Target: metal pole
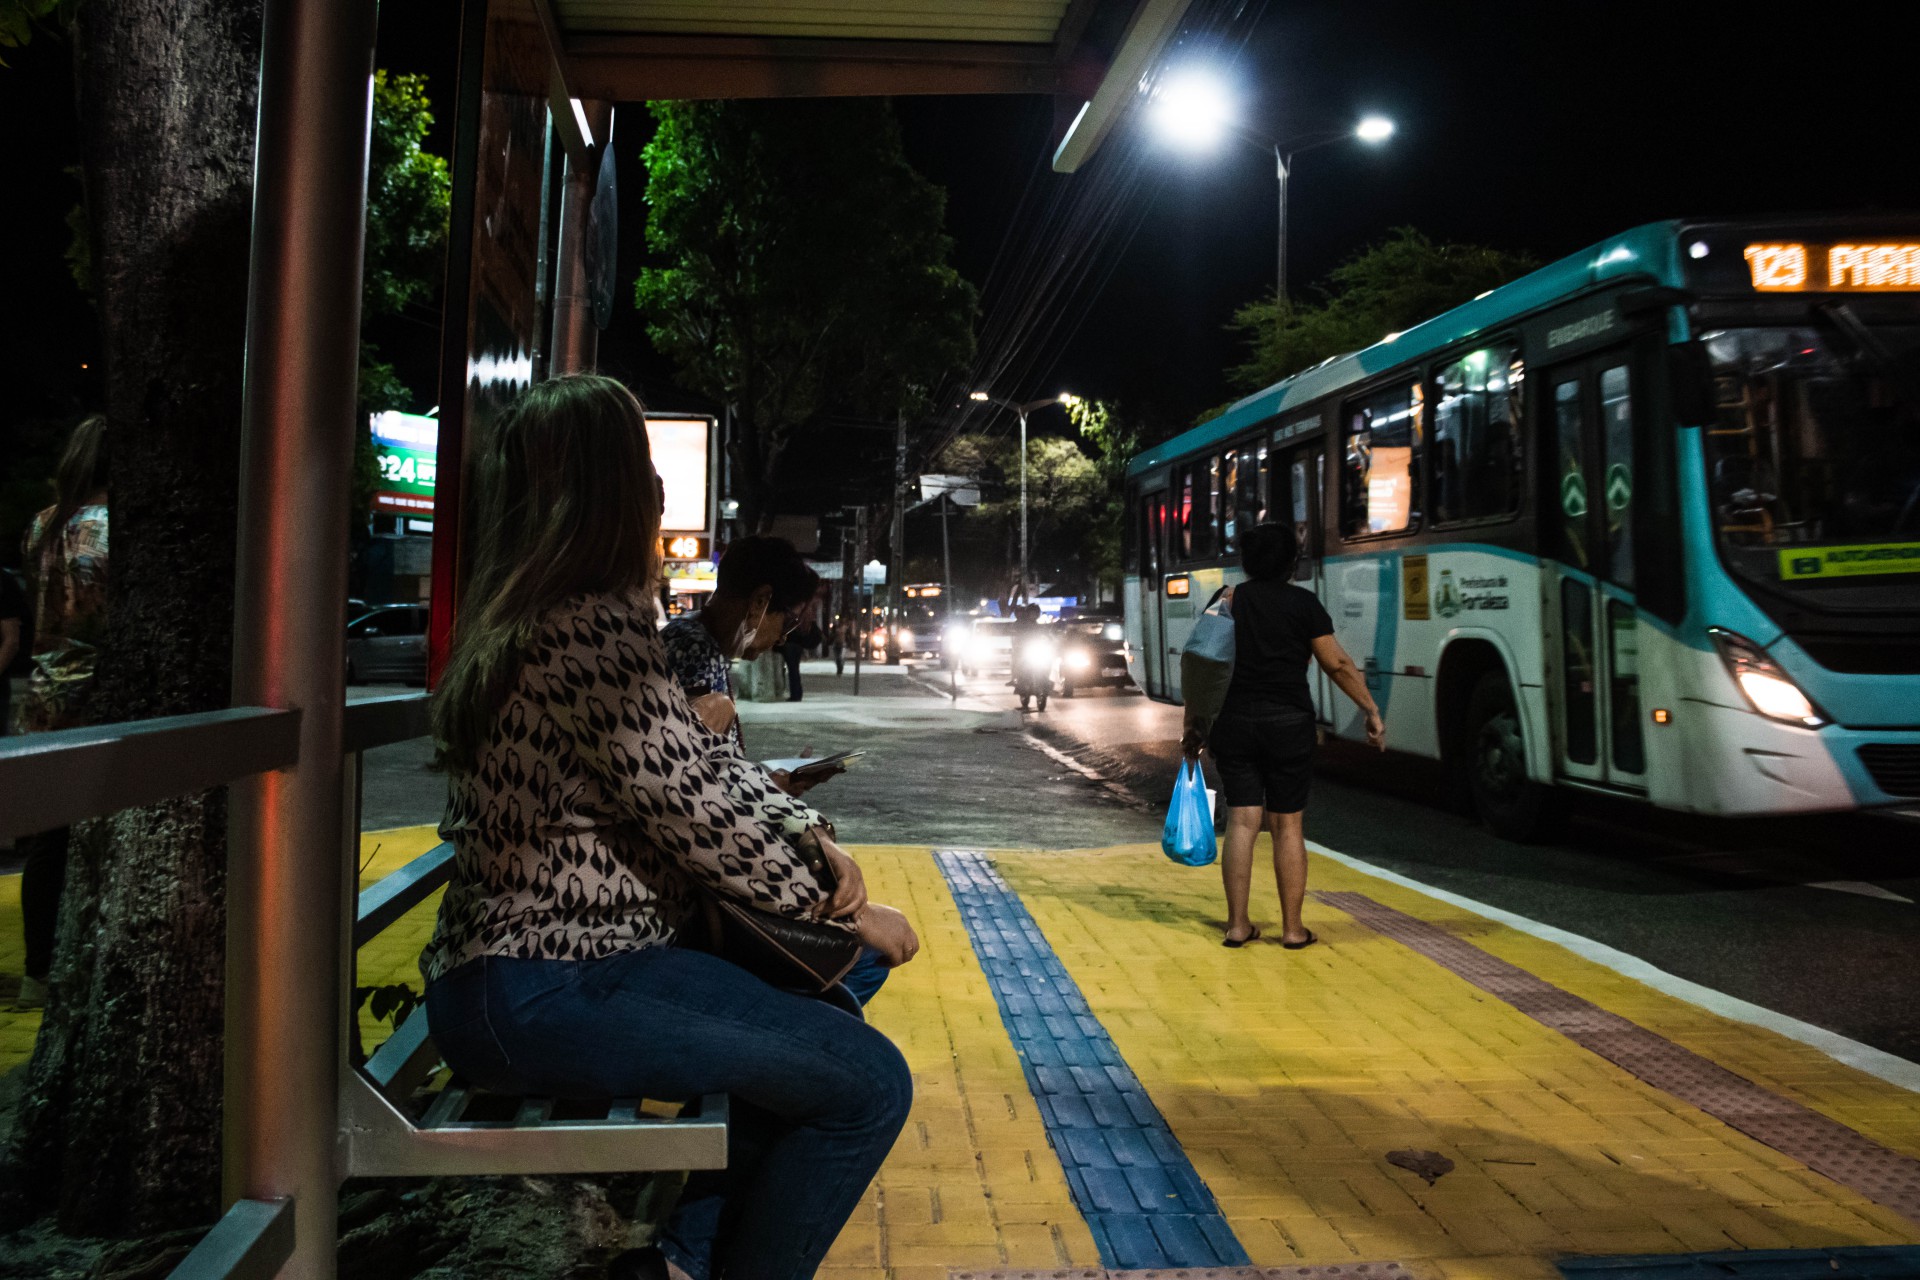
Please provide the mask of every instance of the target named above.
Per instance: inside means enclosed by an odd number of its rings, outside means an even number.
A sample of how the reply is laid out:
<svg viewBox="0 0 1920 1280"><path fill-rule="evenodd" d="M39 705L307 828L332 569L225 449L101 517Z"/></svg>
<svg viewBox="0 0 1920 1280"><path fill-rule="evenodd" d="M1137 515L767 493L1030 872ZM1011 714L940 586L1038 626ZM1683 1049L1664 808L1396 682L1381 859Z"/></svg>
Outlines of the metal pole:
<svg viewBox="0 0 1920 1280"><path fill-rule="evenodd" d="M867 550L867 510L863 502L856 512L856 548L855 559L858 575L855 580L854 595L857 606L854 618L854 634L855 642L853 694L859 696L863 651L868 643L867 627L869 620L864 579Z"/></svg>
<svg viewBox="0 0 1920 1280"><path fill-rule="evenodd" d="M958 655L946 653L947 647L952 641L952 632L954 585L952 580L948 520L952 499L950 492L943 491L940 496L943 572L943 598L946 603L943 623L942 652L950 673L950 696L956 702L958 695Z"/></svg>
<svg viewBox="0 0 1920 1280"><path fill-rule="evenodd" d="M889 583L890 600L889 613L896 628L902 624L903 616L905 565L904 550L906 495L906 468L907 446L903 411L897 411L894 504L891 544ZM892 635L897 639L897 630Z"/></svg>
<svg viewBox="0 0 1920 1280"><path fill-rule="evenodd" d="M296 1241L283 1277L331 1280L336 1261L338 1087L344 1056L340 1023L343 896L342 738L348 493L352 454L376 13L374 0L266 0L263 28L243 409L242 483L238 513L233 696L236 703L301 709L299 757L294 768L236 784L230 792L223 1188L224 1200L293 1198Z"/></svg>
<svg viewBox="0 0 1920 1280"><path fill-rule="evenodd" d="M1018 410L1020 433L1020 571L1019 597L1022 604L1028 600L1029 562L1028 501L1027 410L1023 407Z"/></svg>
<svg viewBox="0 0 1920 1280"><path fill-rule="evenodd" d="M594 322L590 288L586 270L586 244L602 146L606 139L612 111L611 103L598 101L581 103L596 145L589 163L577 165L570 155L566 161L560 209L550 366L553 376L592 370L597 364L598 329Z"/></svg>
<svg viewBox="0 0 1920 1280"><path fill-rule="evenodd" d="M1275 152L1277 170L1278 200L1277 285L1276 298L1277 304L1285 304L1286 294L1287 225L1288 181L1290 174L1290 159L1276 145Z"/></svg>

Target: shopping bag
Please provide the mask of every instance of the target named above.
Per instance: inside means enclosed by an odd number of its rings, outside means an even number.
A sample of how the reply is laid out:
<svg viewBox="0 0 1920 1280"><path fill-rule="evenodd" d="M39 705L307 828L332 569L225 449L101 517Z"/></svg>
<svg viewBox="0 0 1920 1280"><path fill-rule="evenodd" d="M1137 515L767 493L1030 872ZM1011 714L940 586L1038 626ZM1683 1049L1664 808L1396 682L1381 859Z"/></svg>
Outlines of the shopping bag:
<svg viewBox="0 0 1920 1280"><path fill-rule="evenodd" d="M1183 761L1163 830L1162 849L1170 859L1187 866L1204 866L1216 861L1217 851L1210 794L1204 784L1197 761Z"/></svg>
<svg viewBox="0 0 1920 1280"><path fill-rule="evenodd" d="M1205 724L1216 718L1224 706L1235 657L1235 625L1230 610L1230 600L1222 596L1210 603L1190 632L1181 654L1181 695L1190 720Z"/></svg>

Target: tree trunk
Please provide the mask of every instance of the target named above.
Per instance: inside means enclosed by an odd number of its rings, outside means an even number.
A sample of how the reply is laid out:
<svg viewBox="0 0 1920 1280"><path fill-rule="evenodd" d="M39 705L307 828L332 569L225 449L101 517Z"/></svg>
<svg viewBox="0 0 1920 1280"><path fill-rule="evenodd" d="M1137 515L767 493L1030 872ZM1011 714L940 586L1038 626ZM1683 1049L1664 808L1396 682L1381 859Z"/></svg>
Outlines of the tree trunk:
<svg viewBox="0 0 1920 1280"><path fill-rule="evenodd" d="M75 26L76 86L107 386L111 472L111 631L99 668L100 705L106 719L127 720L221 708L229 702L236 494L261 9L258 0L119 0L79 5ZM57 1205L61 1227L72 1234L132 1235L209 1220L218 1212L226 806L222 791L125 812L78 829L62 909L52 1000L30 1070L14 1152L29 1185Z"/></svg>

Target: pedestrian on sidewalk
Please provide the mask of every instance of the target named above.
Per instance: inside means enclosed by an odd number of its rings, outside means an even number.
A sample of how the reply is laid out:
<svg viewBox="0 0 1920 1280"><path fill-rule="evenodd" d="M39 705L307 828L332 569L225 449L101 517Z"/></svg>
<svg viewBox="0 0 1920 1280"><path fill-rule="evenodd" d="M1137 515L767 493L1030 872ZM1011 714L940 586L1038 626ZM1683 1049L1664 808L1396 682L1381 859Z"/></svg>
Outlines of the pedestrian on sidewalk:
<svg viewBox="0 0 1920 1280"><path fill-rule="evenodd" d="M1300 547L1293 524L1268 521L1248 531L1241 547L1246 580L1227 593L1234 624L1234 666L1221 712L1210 728L1189 714L1181 743L1187 759L1197 759L1203 746L1212 753L1221 779L1228 816L1222 874L1229 915L1223 945L1236 948L1261 937L1248 912L1253 847L1263 826L1272 836L1276 878L1283 914L1282 947L1299 950L1317 939L1301 918L1308 870L1303 825L1316 743L1316 715L1306 675L1311 657L1364 714L1368 744L1384 751L1385 724L1360 671L1334 636L1331 619L1318 597L1291 582Z"/></svg>
<svg viewBox="0 0 1920 1280"><path fill-rule="evenodd" d="M835 624L831 633L831 650L837 676L843 675L847 653L855 643L852 621L843 615Z"/></svg>
<svg viewBox="0 0 1920 1280"><path fill-rule="evenodd" d="M801 702L803 693L801 663L806 653L820 644L820 630L809 614L813 606L809 602L798 625L786 635L782 643L782 652L788 671L788 701Z"/></svg>
<svg viewBox="0 0 1920 1280"><path fill-rule="evenodd" d="M79 728L97 721L92 703L96 660L106 632L108 565L108 452L105 415L92 415L73 428L54 478L55 502L35 515L23 545L34 623L33 660L19 716L22 733ZM21 901L25 942L24 971L16 1008L41 1008L46 1002L69 844L69 828L61 827L17 839L16 850L22 857Z"/></svg>

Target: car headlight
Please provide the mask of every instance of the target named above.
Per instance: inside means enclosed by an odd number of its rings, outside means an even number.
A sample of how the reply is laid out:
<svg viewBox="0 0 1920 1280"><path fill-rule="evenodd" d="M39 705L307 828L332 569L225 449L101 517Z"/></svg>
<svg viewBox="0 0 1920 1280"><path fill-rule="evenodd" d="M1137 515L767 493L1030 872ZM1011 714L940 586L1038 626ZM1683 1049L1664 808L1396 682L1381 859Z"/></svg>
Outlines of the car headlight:
<svg viewBox="0 0 1920 1280"><path fill-rule="evenodd" d="M1090 669L1092 663L1091 657L1085 650L1075 650L1067 654L1065 661L1068 668L1079 671Z"/></svg>
<svg viewBox="0 0 1920 1280"><path fill-rule="evenodd" d="M1109 641L1115 641L1122 640L1124 636L1124 628L1118 624L1109 624L1103 628L1103 637Z"/></svg>
<svg viewBox="0 0 1920 1280"><path fill-rule="evenodd" d="M1757 712L1769 718L1806 727L1818 727L1830 722L1785 672L1757 644L1729 630L1715 627L1707 630L1734 680Z"/></svg>

